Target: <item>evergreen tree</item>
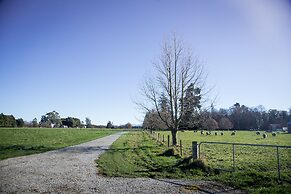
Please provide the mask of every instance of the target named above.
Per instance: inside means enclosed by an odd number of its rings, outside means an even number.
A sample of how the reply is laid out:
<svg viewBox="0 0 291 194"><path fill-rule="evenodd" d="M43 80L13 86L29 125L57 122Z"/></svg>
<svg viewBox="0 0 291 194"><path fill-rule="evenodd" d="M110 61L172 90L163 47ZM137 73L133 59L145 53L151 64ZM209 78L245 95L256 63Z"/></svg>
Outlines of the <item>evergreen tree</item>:
<svg viewBox="0 0 291 194"><path fill-rule="evenodd" d="M184 111L184 113L181 118L181 125L180 123L181 128L186 129L195 129L199 127L200 123L200 118L199 113L200 115L201 101L201 93L200 95L201 90L198 88L194 88L194 84L191 83L187 88L185 92L185 96L183 100L185 102L183 103L182 103Z"/></svg>
<svg viewBox="0 0 291 194"><path fill-rule="evenodd" d="M32 126L34 127L38 127L37 117L36 119L35 117L32 121Z"/></svg>
<svg viewBox="0 0 291 194"><path fill-rule="evenodd" d="M86 126L87 128L91 128L92 126L92 124L90 118L86 117L85 120Z"/></svg>

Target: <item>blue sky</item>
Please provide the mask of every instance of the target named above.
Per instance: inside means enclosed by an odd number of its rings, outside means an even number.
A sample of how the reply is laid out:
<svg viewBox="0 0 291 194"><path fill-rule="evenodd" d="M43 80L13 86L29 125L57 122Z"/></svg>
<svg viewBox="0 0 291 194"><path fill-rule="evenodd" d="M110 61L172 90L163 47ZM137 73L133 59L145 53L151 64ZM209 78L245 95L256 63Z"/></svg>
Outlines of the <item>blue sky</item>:
<svg viewBox="0 0 291 194"><path fill-rule="evenodd" d="M208 75L207 83L210 87L215 86L212 96L218 95L217 108L227 108L238 102L251 107L261 105L268 109L273 108L287 110L291 105L291 1L259 0L219 0L215 1L207 0L182 1L178 0L134 0L128 1L94 0L1 0L0 5L0 112L11 114L29 121L35 117L39 119L45 113L54 110L58 111L62 117L73 116L84 120L87 116L96 124L106 124L109 119L115 124L122 124L129 122L137 124L142 122L143 115L133 102L139 95L138 90L145 76L152 73L153 63L158 57L162 42L174 33L182 38L205 63L205 69Z"/></svg>

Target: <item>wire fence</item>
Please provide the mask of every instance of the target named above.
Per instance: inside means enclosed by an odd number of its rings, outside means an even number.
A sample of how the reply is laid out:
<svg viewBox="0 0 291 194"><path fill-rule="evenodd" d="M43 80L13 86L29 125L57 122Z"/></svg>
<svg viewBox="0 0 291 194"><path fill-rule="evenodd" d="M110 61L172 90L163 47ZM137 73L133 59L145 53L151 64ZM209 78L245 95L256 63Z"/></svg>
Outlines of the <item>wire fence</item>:
<svg viewBox="0 0 291 194"><path fill-rule="evenodd" d="M268 173L276 173L278 177L278 180L290 181L291 167L291 146L280 146L274 145L254 144L234 143L222 142L200 142L198 145L199 158L210 162L211 167L222 170L235 172L236 171L251 170L260 171Z"/></svg>
<svg viewBox="0 0 291 194"><path fill-rule="evenodd" d="M194 149L193 146L184 146L181 139L177 141L178 143L174 148L176 149L181 157L187 157L197 155L197 159L201 159L205 161L212 168L230 172L243 171L249 170L250 171L257 171L267 173L273 176L276 174L279 181L284 181L291 182L291 146L279 146L275 145L255 144L236 143L222 142L210 142L206 141L202 142L196 142L197 148ZM153 138L171 148L171 136L167 135L157 132L151 132L150 134ZM193 153L193 150L197 151L197 153Z"/></svg>

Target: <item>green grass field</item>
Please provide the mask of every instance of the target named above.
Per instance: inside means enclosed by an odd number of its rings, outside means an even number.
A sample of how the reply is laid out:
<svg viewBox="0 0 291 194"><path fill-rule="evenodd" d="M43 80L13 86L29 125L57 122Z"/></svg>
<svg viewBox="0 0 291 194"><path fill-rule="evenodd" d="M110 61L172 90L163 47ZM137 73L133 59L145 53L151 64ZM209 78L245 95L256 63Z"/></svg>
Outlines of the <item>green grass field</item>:
<svg viewBox="0 0 291 194"><path fill-rule="evenodd" d="M147 132L136 132L124 135L113 144L110 150L103 154L97 162L100 168L100 172L109 176L136 177L167 178L205 179L219 181L245 190L249 193L290 193L291 189L290 183L284 182L278 185L276 172L265 168L265 159L259 155L257 156L252 153L247 154L248 158L257 158L254 168L243 169L239 170L240 167L243 168L243 164L249 161L242 161L242 166L238 163L238 169L235 173L219 171L212 168L215 164L213 161L221 157L220 164L228 163L226 152L229 150L219 151L219 154L214 153L221 149L217 147L204 148L210 151L209 158L203 157L203 163L199 160L192 163L187 154L182 157L178 156L165 156L168 149L166 145L153 139ZM224 133L224 137L201 136L192 132L179 132L177 137L182 138L184 143L190 147L192 141L222 141L237 142L256 143L258 142L266 144L290 145L290 135L280 134L272 139L261 139L252 132L238 132L236 137L230 136L229 132ZM290 152L283 153L290 165ZM290 173L285 173L283 178L290 180ZM162 134L166 135L170 132L161 132ZM261 155L264 155L264 151L261 151Z"/></svg>
<svg viewBox="0 0 291 194"><path fill-rule="evenodd" d="M268 132L268 138L263 138L262 134L257 136L255 131L237 131L235 136L231 136L232 131L224 131L222 136L217 130L218 135L214 135L215 131L210 134L212 135L202 135L199 131L195 133L192 131L187 131L183 132L179 131L177 135L182 141L184 157L191 156L191 149L192 141L203 142L225 142L238 143L259 144L291 146L291 134L280 133L275 136ZM235 170L239 172L260 172L261 175L265 177L269 177L274 180L278 177L278 172L277 149L268 147L239 146L235 146ZM200 156L203 161L212 168L231 170L233 169L232 150L232 145L206 144L201 144ZM283 148L279 149L280 166L281 180L291 181L291 149ZM165 132L158 132L165 136L170 135L170 132Z"/></svg>
<svg viewBox="0 0 291 194"><path fill-rule="evenodd" d="M201 179L204 171L193 169L191 170L187 168L188 162L176 155L166 156L165 152L167 148L166 146L152 139L147 133L143 132L132 132L126 134L122 136L116 141L112 145L110 150L101 155L101 157L96 161L100 168L99 172L105 175L110 176L135 177L167 178L186 178L193 177L193 175L199 176Z"/></svg>
<svg viewBox="0 0 291 194"><path fill-rule="evenodd" d="M219 131L215 136L213 131L211 135L202 135L199 131L195 133L192 131L187 131L183 132L179 131L177 137L182 140L183 150L186 157L191 155L191 149L192 141L203 142L228 142L237 143L260 144L274 145L291 146L291 134L286 134L280 133L273 137L270 132L267 138L263 138L262 135L256 135L256 132L246 131L237 131L235 136L231 136L232 132L224 131L224 135L220 135ZM276 148L243 146L235 146L235 170L251 170L264 171L271 174L277 174L277 152ZM232 170L232 145L206 144L202 144L200 153L201 157L210 167L226 169ZM279 152L282 175L282 179L291 180L291 149L280 148ZM160 134L165 136L170 135L170 132L159 132Z"/></svg>
<svg viewBox="0 0 291 194"><path fill-rule="evenodd" d="M273 137L271 133L267 133L268 137L263 139L262 134L264 132L261 132L261 135L256 135L256 131L237 131L235 136L231 136L232 131L223 131L224 135L220 135L220 131L213 131L212 130L211 135L205 135L206 130L205 132L204 130L204 135L201 135L200 131L199 131L195 133L192 131L183 131L185 132L178 131L177 136L178 139L182 139L182 140L186 147L190 147L192 141L202 142L203 141L208 141L227 142L248 143L258 144L262 144L281 145L291 146L291 134L281 133L277 134L277 136ZM163 135L170 135L170 131L157 131ZM214 135L215 132L219 132L217 136Z"/></svg>
<svg viewBox="0 0 291 194"><path fill-rule="evenodd" d="M4 159L14 157L26 155L38 153L61 148L81 143L112 134L118 132L115 130L111 130L103 129L105 130L90 129L86 129L66 128L68 129L60 128L0 128L0 159Z"/></svg>

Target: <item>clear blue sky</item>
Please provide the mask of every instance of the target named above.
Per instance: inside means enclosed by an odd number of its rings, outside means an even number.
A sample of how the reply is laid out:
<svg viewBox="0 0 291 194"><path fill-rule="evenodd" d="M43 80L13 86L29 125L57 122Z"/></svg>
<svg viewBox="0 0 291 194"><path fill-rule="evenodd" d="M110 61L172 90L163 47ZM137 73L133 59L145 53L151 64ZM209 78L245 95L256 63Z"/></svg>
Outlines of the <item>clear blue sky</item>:
<svg viewBox="0 0 291 194"><path fill-rule="evenodd" d="M143 116L132 101L138 97L138 90L143 79L153 68L152 62L157 59L162 42L174 32L193 48L194 52L205 61L209 87L215 85L214 94L218 94L217 107L228 108L236 102L250 106L264 105L267 109L274 108L287 110L291 105L291 2L282 0L245 0L241 1L229 0L190 0L186 1L176 0L137 0L125 1L115 0L1 0L0 8L0 112L11 114L29 121L35 117L39 120L42 114L54 110L58 111L62 117L73 116L84 120L87 116L96 124L106 124L109 119L118 125L128 122L136 124L141 123Z"/></svg>

